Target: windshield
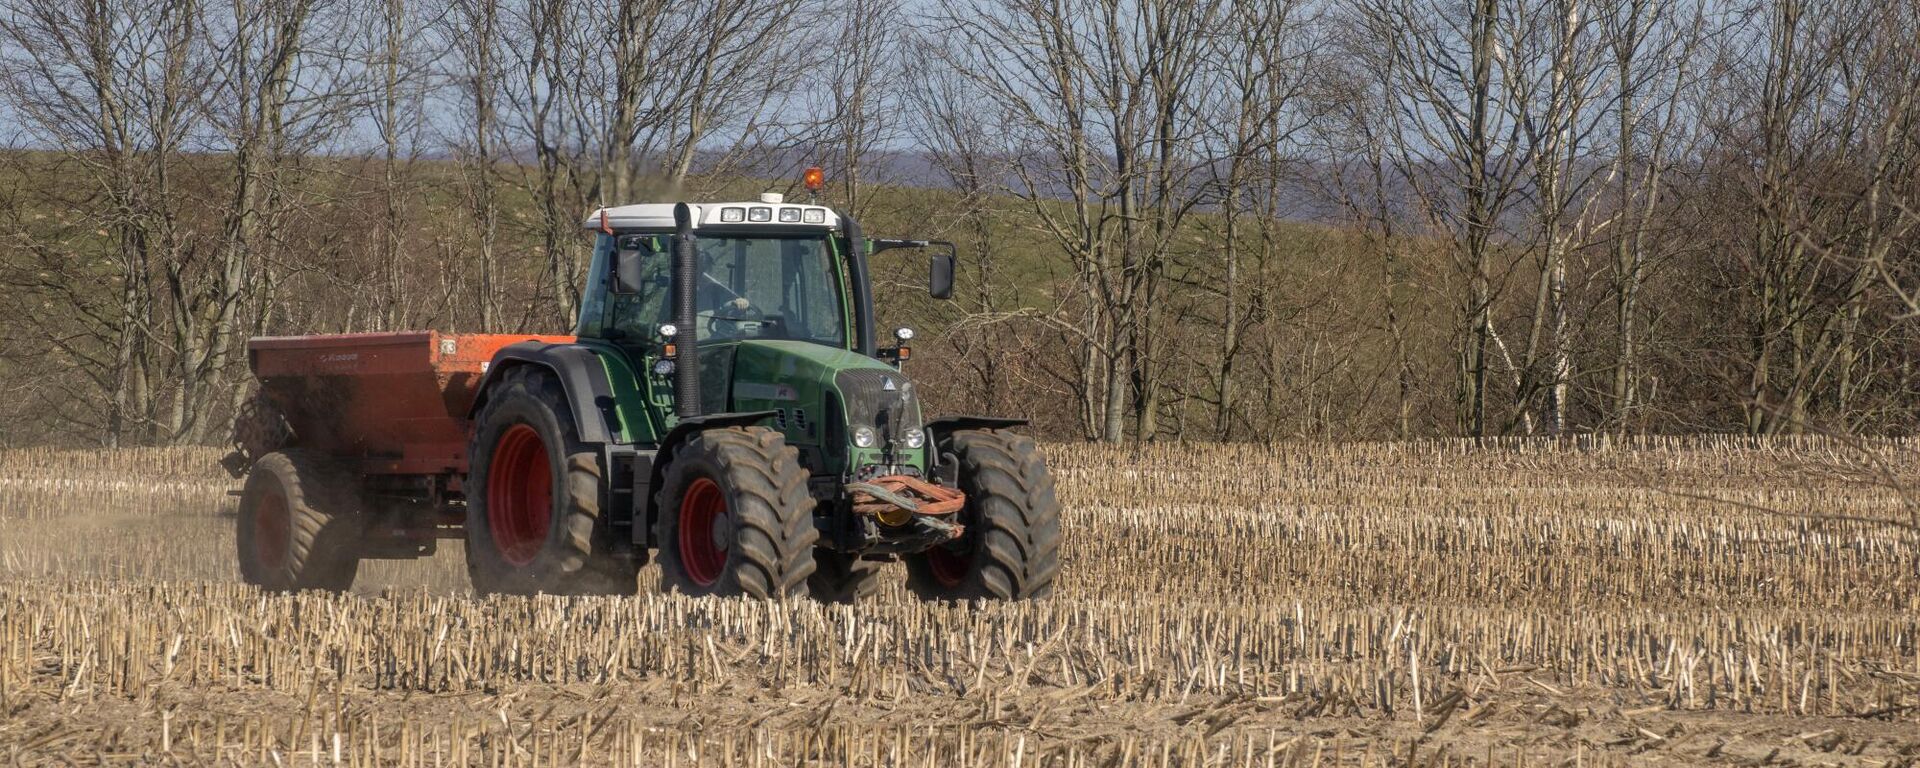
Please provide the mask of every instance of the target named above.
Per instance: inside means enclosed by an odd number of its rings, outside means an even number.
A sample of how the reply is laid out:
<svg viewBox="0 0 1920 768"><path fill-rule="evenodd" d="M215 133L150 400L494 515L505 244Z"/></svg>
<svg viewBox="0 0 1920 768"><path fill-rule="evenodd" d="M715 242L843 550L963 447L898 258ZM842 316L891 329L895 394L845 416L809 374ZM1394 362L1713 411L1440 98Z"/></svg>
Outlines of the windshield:
<svg viewBox="0 0 1920 768"><path fill-rule="evenodd" d="M774 238L697 237L697 338L702 340L755 339L801 340L839 347L845 346L845 330L838 281L826 239L816 237ZM671 322L671 238L663 235L630 235L619 238L619 249L642 251L643 279L640 293L616 298L616 325L631 333L649 334L652 326Z"/></svg>

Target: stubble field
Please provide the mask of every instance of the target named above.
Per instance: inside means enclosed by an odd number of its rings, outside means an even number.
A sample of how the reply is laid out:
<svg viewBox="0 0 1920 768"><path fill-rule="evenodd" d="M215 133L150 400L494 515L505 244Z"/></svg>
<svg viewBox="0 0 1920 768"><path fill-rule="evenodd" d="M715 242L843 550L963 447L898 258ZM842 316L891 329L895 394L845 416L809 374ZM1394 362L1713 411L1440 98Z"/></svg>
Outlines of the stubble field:
<svg viewBox="0 0 1920 768"><path fill-rule="evenodd" d="M897 584L857 607L682 598L471 599L457 551L423 561L367 564L351 596L266 595L239 584L231 550L233 500L213 450L0 451L0 764L166 763L264 765L1058 766L1920 764L1920 533L1870 520L1913 520L1920 454L1914 444L1657 439L1614 445L1604 441L1250 446L1048 447L1066 511L1062 577L1051 600L970 607L919 603Z"/></svg>

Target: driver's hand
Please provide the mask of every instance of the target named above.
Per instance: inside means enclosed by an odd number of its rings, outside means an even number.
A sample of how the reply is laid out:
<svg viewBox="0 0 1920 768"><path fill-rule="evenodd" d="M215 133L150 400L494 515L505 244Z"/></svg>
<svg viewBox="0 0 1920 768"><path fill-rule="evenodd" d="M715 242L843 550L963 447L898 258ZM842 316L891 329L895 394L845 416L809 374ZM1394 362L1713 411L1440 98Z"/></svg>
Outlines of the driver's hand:
<svg viewBox="0 0 1920 768"><path fill-rule="evenodd" d="M727 303L728 308L738 311L745 311L751 309L751 303L745 297L740 297L732 300Z"/></svg>

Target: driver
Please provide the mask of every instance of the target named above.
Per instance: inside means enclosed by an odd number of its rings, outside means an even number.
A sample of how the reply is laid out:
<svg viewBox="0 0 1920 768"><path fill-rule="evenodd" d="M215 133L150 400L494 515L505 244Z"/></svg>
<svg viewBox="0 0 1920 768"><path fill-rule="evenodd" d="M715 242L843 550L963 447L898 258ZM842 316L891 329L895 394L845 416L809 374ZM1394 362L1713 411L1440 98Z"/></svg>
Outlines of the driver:
<svg viewBox="0 0 1920 768"><path fill-rule="evenodd" d="M747 297L737 294L723 282L703 271L698 306L706 309L708 329L718 337L739 337L762 334L765 330L763 314Z"/></svg>
<svg viewBox="0 0 1920 768"><path fill-rule="evenodd" d="M737 320L746 319L757 319L758 311L747 297L735 293L727 285L703 271L702 276L701 294L698 301L699 307L709 307L716 318Z"/></svg>

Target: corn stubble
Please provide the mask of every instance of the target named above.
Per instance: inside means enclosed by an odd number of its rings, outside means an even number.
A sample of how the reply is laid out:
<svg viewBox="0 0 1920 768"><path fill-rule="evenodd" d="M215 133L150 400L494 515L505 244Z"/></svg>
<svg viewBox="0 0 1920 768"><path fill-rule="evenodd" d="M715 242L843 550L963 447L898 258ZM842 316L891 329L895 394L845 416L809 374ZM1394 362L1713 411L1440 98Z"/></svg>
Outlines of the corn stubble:
<svg viewBox="0 0 1920 768"><path fill-rule="evenodd" d="M1451 765L1739 761L1887 766L1920 758L1920 538L1912 529L1851 519L1911 520L1910 477L1848 476L1834 466L1917 467L1912 443L1842 445L1813 440L1652 439L1633 441L1049 448L1067 512L1065 567L1052 600L964 607L917 602L894 577L877 598L852 607L645 595L634 599L469 598L457 551L416 562L368 563L352 596L262 594L236 582L229 483L205 450L0 453L0 764L180 762L241 764L891 766L948 765Z"/></svg>

